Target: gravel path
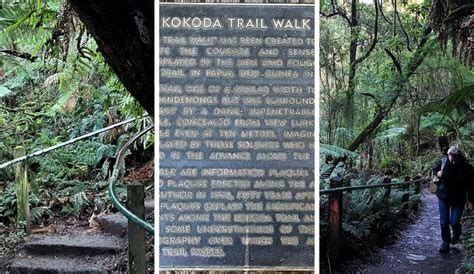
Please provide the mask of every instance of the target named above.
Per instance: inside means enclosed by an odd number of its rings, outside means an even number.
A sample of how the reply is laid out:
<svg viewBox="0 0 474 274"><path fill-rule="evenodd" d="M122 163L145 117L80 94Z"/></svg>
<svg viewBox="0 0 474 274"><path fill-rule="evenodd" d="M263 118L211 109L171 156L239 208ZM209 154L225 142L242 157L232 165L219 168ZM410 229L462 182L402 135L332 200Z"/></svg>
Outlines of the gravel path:
<svg viewBox="0 0 474 274"><path fill-rule="evenodd" d="M421 212L417 217L417 221L406 228L401 234L400 238L392 245L381 248L372 256L364 260L355 261L342 269L343 273L353 272L362 273L455 273L455 270L461 265L463 254L463 248L461 243L451 246L451 252L448 254L440 254L438 251L441 241L439 219L437 204L437 197L433 194L425 190L423 191Z"/></svg>

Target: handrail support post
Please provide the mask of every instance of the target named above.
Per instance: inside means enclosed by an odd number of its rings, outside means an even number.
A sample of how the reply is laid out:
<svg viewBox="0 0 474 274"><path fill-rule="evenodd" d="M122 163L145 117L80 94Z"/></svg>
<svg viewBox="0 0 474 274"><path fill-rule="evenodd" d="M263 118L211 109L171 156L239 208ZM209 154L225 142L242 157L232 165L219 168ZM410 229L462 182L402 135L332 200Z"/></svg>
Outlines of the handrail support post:
<svg viewBox="0 0 474 274"><path fill-rule="evenodd" d="M403 213L404 215L408 215L408 211L409 207L408 202L409 204L409 195L410 185L408 184L406 184L402 186L402 191L403 189L404 193L402 196L402 202L403 206L402 207ZM408 182L410 181L410 177L405 177L404 180L404 182Z"/></svg>
<svg viewBox="0 0 474 274"><path fill-rule="evenodd" d="M129 220L128 223L128 253L129 273L132 274L146 273L146 256L145 235L145 231L143 228ZM145 218L145 208L144 204L145 196L145 190L144 186L145 185L135 182L127 186L127 205L128 209L138 216L143 219Z"/></svg>
<svg viewBox="0 0 474 274"><path fill-rule="evenodd" d="M335 192L329 193L329 235L328 239L330 244L329 245L329 256L333 262L337 262L340 258L340 252L343 240L342 229L342 205L343 207L342 198L343 198L342 191ZM330 179L330 188L337 188L342 186L342 178L337 176Z"/></svg>
<svg viewBox="0 0 474 274"><path fill-rule="evenodd" d="M31 220L30 216L29 193L28 168L26 161L15 164L15 185L17 201L17 223L24 222L26 225L26 233L29 234L31 233ZM14 157L18 158L26 155L26 150L23 146L19 146L14 149Z"/></svg>
<svg viewBox="0 0 474 274"><path fill-rule="evenodd" d="M415 183L415 188L414 192L416 196L417 195L421 193L421 178L423 178L419 175L418 174L415 178L414 176L414 180L418 182ZM413 204L412 208L414 212L418 212L419 208L419 201L417 201L417 202Z"/></svg>

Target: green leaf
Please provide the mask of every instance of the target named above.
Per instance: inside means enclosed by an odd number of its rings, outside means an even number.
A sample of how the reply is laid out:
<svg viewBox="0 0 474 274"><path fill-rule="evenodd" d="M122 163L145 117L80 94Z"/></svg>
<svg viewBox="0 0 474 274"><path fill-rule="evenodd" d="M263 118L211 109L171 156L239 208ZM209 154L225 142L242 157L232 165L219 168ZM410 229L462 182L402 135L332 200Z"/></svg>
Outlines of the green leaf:
<svg viewBox="0 0 474 274"><path fill-rule="evenodd" d="M14 92L8 88L4 86L0 86L0 98L9 96L10 95Z"/></svg>
<svg viewBox="0 0 474 274"><path fill-rule="evenodd" d="M14 30L20 26L22 24L34 14L35 10L33 10L26 14L13 24L8 27L2 32L7 33L8 33Z"/></svg>

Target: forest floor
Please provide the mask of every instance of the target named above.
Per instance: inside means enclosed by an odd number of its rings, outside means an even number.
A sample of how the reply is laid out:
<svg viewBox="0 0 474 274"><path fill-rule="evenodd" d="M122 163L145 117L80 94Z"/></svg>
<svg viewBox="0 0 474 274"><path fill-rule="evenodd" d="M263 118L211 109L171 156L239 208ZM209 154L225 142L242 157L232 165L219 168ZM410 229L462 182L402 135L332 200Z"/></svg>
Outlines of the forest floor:
<svg viewBox="0 0 474 274"><path fill-rule="evenodd" d="M374 250L373 254L364 259L360 259L346 263L339 269L343 273L439 273L453 273L460 267L463 257L463 247L461 242L456 245L451 245L451 250L449 254L442 254L438 252L441 242L438 208L437 207L437 196L424 189L422 197L422 207L414 222L401 232L398 240L391 245Z"/></svg>

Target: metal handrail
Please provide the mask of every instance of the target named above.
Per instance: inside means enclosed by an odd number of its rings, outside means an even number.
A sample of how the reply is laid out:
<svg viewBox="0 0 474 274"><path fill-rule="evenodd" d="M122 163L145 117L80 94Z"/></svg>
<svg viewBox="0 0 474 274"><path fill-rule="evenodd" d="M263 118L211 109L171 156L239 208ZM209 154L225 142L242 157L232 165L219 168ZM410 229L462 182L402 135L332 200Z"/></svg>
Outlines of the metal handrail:
<svg viewBox="0 0 474 274"><path fill-rule="evenodd" d="M135 135L121 148L117 154L117 158L112 175L109 181L109 194L111 197L112 202L118 209L121 212L132 222L142 227L147 231L154 234L154 230L153 226L132 213L119 202L115 194L115 182L117 181L119 173L119 166L125 157L125 153L130 145L139 138L154 127L154 124L146 128L142 131ZM0 164L0 169L2 169L15 164L46 153L71 144L83 139L91 137L112 129L148 116L147 114L138 118L132 118L95 131L53 146L19 157L7 162Z"/></svg>
<svg viewBox="0 0 474 274"><path fill-rule="evenodd" d="M129 147L138 139L142 136L149 131L154 128L154 125L151 125L146 128L132 137L117 153L116 160L112 174L109 180L109 186L108 188L110 197L112 202L116 207L128 220L141 227L145 229L148 233L154 234L154 227L149 223L135 214L120 203L115 193L115 184L118 179L121 165L125 157L125 154Z"/></svg>
<svg viewBox="0 0 474 274"><path fill-rule="evenodd" d="M149 115L147 115L137 118L132 118L104 128L98 130L81 136L52 146L26 155L21 157L16 158L10 161L0 164L0 169L2 169L17 163L46 153L68 145L76 142L80 140L88 138L101 133L123 125L134 121L140 118L143 118Z"/></svg>
<svg viewBox="0 0 474 274"><path fill-rule="evenodd" d="M426 179L418 179L416 180L408 181L397 183L385 183L373 185L352 186L335 188L325 189L319 191L320 195L323 195L336 192L349 192L355 190L359 190L375 188L379 188L392 186L396 186L409 185L415 183L423 182Z"/></svg>

